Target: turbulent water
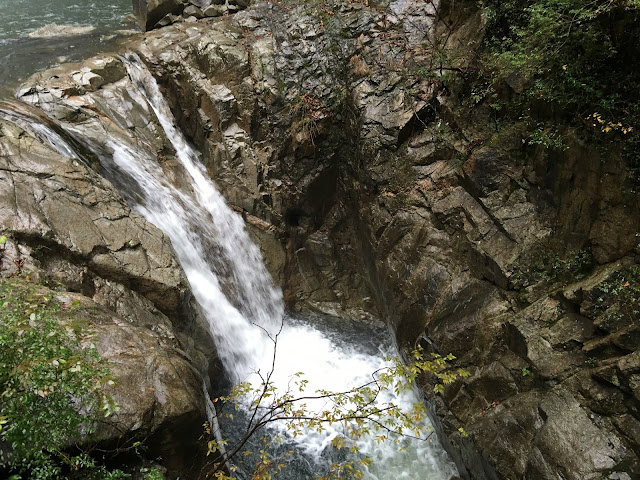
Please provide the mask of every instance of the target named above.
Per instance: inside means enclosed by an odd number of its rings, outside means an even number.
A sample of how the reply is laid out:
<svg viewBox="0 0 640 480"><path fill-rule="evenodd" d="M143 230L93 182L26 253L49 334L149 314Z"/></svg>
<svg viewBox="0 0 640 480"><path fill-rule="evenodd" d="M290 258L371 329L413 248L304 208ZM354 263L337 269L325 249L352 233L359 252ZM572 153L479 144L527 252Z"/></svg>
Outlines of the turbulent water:
<svg viewBox="0 0 640 480"><path fill-rule="evenodd" d="M132 12L132 0L46 0L42 1L30 0L0 0L0 10L2 17L0 24L0 96L9 96L18 81L33 72L61 61L76 61L107 47L109 42L117 40L119 30L132 27L122 23L124 17ZM72 36L49 35L56 29L49 28L39 34L38 30L52 24L76 27ZM84 27L84 35L82 30L77 27Z"/></svg>
<svg viewBox="0 0 640 480"><path fill-rule="evenodd" d="M114 142L109 145L113 150L112 159L102 156L103 163L111 173L111 177L117 184L122 176L136 183L136 189L144 198L135 206L145 217L169 235L196 298L206 313L223 362L235 381L244 380L255 368L256 359L266 355L267 333L273 334L279 327L284 311L280 291L274 287L262 261L260 251L250 240L241 218L230 209L215 188L193 150L175 125L169 108L158 89L156 82L137 58L131 56L127 64L129 75L143 94L172 144L192 186L192 191L185 192L172 185L158 168L156 158L130 146Z"/></svg>
<svg viewBox="0 0 640 480"><path fill-rule="evenodd" d="M305 390L305 394L321 390L336 392L346 391L371 381L372 374L391 365L385 358L396 353L386 330L329 317L315 316L311 318L289 318L279 339L273 380L281 392L289 388L297 372L304 372L304 376L309 382ZM363 470L365 479L374 480L446 480L455 475L457 471L437 441L434 435L425 440L416 440L405 437L397 444L390 440L380 444L371 435L356 441L359 452L355 455L334 448L331 444L333 439L345 433L344 425L337 423L324 426L325 430L321 433L314 432L293 438L282 425L272 425L271 436L279 435L282 443L271 452L277 459L279 454L286 466L278 478L290 480L313 479L315 474L328 475L331 463L352 460L356 462L366 456L372 459L373 463ZM407 411L418 398L412 391L401 395L386 394L380 400L394 403ZM242 432L246 417L242 416L233 424L223 424L223 432L232 442L238 439L238 432ZM307 401L309 411L320 411L326 408L326 400ZM247 448L255 452L261 448L260 442L255 439ZM424 431L428 436L429 427L424 423ZM250 456L249 463L258 459ZM292 449L295 455L286 455Z"/></svg>
<svg viewBox="0 0 640 480"><path fill-rule="evenodd" d="M321 317L311 319L289 318L284 313L281 292L274 286L262 260L259 250L250 240L241 218L228 207L208 176L196 153L176 126L174 118L155 81L142 62L133 54L123 59L134 87L126 92L127 99L109 102L114 93L105 93L103 107L111 117L110 128L131 117L122 107L131 109L135 103L149 125L157 124L173 147L177 161L169 173L166 166L159 163L156 151L128 134L110 135L106 145L102 145L89 124L62 125L70 135L100 158L105 174L120 190L131 205L170 237L196 298L203 308L222 360L233 381L253 381L273 372L272 380L281 392L291 390L294 373L302 371L309 383L305 391L311 394L317 390L343 391L368 382L373 372L388 366L386 356L395 352L386 331L362 325ZM392 442L379 445L371 436L358 440L359 452L354 459L367 455L375 461L365 472L365 478L376 480L412 479L447 480L457 472L434 436L427 440L402 440L399 446ZM285 455L287 467L278 477L293 480L313 479L317 473L326 473L330 462L349 458L331 446L332 439L341 434L343 425L328 425L322 433L308 432L293 438L282 425L273 425L268 432L270 439L280 435L282 441L272 452L275 457L292 449L293 455ZM45 138L61 153L74 157L73 147L43 124L29 130ZM244 427L248 412L242 409L232 422L223 426L223 433L233 442ZM385 401L407 408L419 399L412 392L385 397ZM274 339L277 334L277 353L273 366ZM14 115L14 123L24 122L24 117ZM310 410L321 407L309 401Z"/></svg>

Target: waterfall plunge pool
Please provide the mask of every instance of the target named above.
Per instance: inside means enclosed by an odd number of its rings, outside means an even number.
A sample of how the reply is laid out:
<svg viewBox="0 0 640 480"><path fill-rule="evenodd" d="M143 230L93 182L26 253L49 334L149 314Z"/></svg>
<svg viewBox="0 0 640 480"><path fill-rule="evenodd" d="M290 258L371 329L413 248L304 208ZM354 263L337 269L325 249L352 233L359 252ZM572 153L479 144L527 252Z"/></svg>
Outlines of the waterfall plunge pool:
<svg viewBox="0 0 640 480"><path fill-rule="evenodd" d="M408 437L398 437L399 443L390 438L382 442L376 441L373 434L357 441L358 453L354 454L347 448L339 450L332 445L333 439L344 434L344 424L327 424L322 433L309 432L294 438L281 422L270 425L252 437L244 449L254 453L245 457L239 455L241 464L236 474L240 480L249 480L252 476L247 473L259 460L257 452L265 448L261 437L269 438L268 452L274 461L285 465L276 478L287 480L313 479L316 475L329 476L331 463L353 461L368 480L448 480L457 475L457 470L440 445L429 424L425 422L422 427L429 437L419 441ZM388 330L382 327L316 314L285 316L283 330L278 338L276 360L271 379L281 395L290 390L295 396L313 396L318 389L336 392L346 391L371 381L373 372L389 367L392 363L384 359L396 354ZM232 445L240 441L247 425L249 412L241 407L232 413L234 418L221 420L223 437ZM420 397L414 392L410 391L400 395L383 395L385 401L391 401L408 411ZM302 372L302 378L309 381L303 393L297 392L294 384L297 372ZM374 461L367 468L356 464L366 456ZM320 408L325 407L326 400L315 400ZM307 403L308 411L317 411L312 402ZM260 372L263 377L271 370ZM266 367L271 368L265 360Z"/></svg>

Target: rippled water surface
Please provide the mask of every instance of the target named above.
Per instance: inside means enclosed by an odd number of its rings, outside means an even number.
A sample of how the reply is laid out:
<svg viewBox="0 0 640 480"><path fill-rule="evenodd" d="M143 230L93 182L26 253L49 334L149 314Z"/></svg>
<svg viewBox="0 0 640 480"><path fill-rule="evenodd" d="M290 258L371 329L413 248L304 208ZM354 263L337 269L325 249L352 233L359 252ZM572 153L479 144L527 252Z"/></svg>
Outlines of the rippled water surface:
<svg viewBox="0 0 640 480"><path fill-rule="evenodd" d="M36 71L63 61L78 61L106 48L121 35L117 31L133 28L131 23L123 23L123 18L132 12L132 0L0 0L0 11L2 15L0 23L0 96L9 96L19 81ZM53 23L78 27L94 27L95 29L85 34L66 37L43 37L35 38L28 36L40 28Z"/></svg>

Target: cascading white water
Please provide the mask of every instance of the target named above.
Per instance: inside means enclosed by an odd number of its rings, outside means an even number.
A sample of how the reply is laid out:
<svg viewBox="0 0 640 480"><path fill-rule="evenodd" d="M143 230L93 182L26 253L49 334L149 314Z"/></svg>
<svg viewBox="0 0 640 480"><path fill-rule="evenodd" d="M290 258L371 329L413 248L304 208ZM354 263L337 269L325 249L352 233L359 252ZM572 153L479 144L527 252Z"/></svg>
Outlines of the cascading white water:
<svg viewBox="0 0 640 480"><path fill-rule="evenodd" d="M235 381L243 379L255 369L256 353L260 358L267 353L264 349L267 345L264 332L254 324L260 325L267 329L280 320L282 313L281 302L275 290L269 285L256 286L255 297L249 297L250 305L233 304L225 294L218 276L208 260L214 254L218 263L223 256L226 261L242 252L233 251L237 246L249 241L240 219L234 218L210 182L199 186L197 182L204 179L203 173L193 164L195 198L172 185L162 176L162 172L152 158L125 145L109 141L109 145L113 150L113 164L108 168L116 168L133 179L144 196L143 201L134 208L169 236L196 298L206 315L221 358L227 371L231 373ZM237 292L243 286L241 298L246 299L257 278L268 279L268 275L261 264L257 264L255 276L251 278L248 264L244 270L230 271ZM249 259L260 259L255 246L246 253ZM191 158L187 157L182 161L191 162Z"/></svg>
<svg viewBox="0 0 640 480"><path fill-rule="evenodd" d="M251 242L240 217L227 206L192 149L175 124L175 120L155 81L139 58L129 54L123 61L132 80L139 89L134 101L147 102L175 150L188 182L185 188L179 188L168 180L153 153L137 146L135 141L109 139L107 149L96 149L104 168L135 209L169 236L195 295L207 317L222 360L235 381L247 380L252 372L271 370L273 343L270 338L283 327L278 336L276 363L271 379L282 392L290 388L292 375L302 370L309 382L306 393L321 389L335 391L345 390L370 381L372 372L388 365L384 358L393 351L390 340L381 340L381 333L363 329L354 341L346 341L344 332L334 327L284 318L281 292L274 287L256 246ZM375 462L365 473L370 480L411 479L446 480L458 473L434 437L427 441L403 440L404 453L393 443L378 445L373 438L363 438L358 443L361 453L372 457ZM299 455L291 468L284 471L283 478L312 479L331 452L330 440L340 433L339 426L330 425L323 433L312 433L284 440L287 448L294 447ZM411 392L389 399L398 406L409 406L419 399ZM65 125L76 136L91 135L79 126ZM56 148L64 154L71 147L54 138ZM274 425L273 435L287 436L286 430ZM231 435L243 425L233 425L224 433ZM88 138L84 143L90 147L96 142Z"/></svg>
<svg viewBox="0 0 640 480"><path fill-rule="evenodd" d="M319 317L312 322L291 319L279 337L278 352L272 381L282 391L287 389L296 372L301 371L309 382L304 391L309 393L321 390L336 392L346 391L371 381L373 372L377 372L393 365L386 358L396 353L385 330L363 325L344 325L344 321ZM429 480L444 480L456 475L457 471L438 442L435 434L424 440L416 440L409 437L400 438L400 445L391 441L378 444L373 434L355 441L359 451L355 459L365 456L372 458L374 462L365 470L365 478L371 480L394 480L398 479ZM322 458L327 463L337 455L330 442L345 432L343 423L326 424L322 433L308 433L302 437L284 442L286 446L296 445L312 459ZM378 400L378 405L393 403L408 412L419 397L412 391L397 394L384 390ZM312 465L310 469L298 463L294 472L285 478L296 479L314 478L311 473L326 472L326 465ZM306 402L310 412L321 411L326 408L326 400L319 399ZM282 425L274 428L283 438L287 438L287 431ZM421 428L424 433L430 429L425 422Z"/></svg>
<svg viewBox="0 0 640 480"><path fill-rule="evenodd" d="M43 124L38 122L34 122L27 112L22 113L12 109L0 107L0 118L6 120L19 126L41 141L46 141L56 150L63 155L80 161L80 158L75 151L57 132Z"/></svg>
<svg viewBox="0 0 640 480"><path fill-rule="evenodd" d="M261 326L272 333L278 328L284 312L281 291L273 286L271 278L264 265L259 249L251 241L245 229L242 219L230 209L216 189L194 151L176 126L170 109L151 74L137 56L129 54L126 64L130 78L140 87L170 141L174 147L182 165L191 177L196 201L210 216L213 221L212 225L217 232L216 239L222 249L221 253L229 266L234 279L233 285L237 287L232 295L236 301L239 309L250 323ZM197 223L204 223L203 218Z"/></svg>

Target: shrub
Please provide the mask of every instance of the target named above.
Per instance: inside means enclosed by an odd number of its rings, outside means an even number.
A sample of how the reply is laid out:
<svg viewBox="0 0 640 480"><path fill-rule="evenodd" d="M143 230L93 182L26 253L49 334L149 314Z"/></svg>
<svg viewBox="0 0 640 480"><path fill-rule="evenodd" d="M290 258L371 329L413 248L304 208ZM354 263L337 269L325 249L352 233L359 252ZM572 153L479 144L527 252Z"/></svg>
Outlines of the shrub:
<svg viewBox="0 0 640 480"><path fill-rule="evenodd" d="M560 150L568 148L565 137L568 132L575 133L582 141L587 140L606 158L616 151L626 160L629 172L624 191L637 192L640 187L640 156L637 151L640 140L640 70L635 67L635 59L640 52L640 0L615 0L604 2L588 2L580 0L485 0L481 8L486 21L484 46L479 53L478 72L472 90L483 92L482 99L489 104L500 104L504 106L495 124L506 125L521 122L527 130L526 142L531 145ZM510 85L514 92L505 90L504 84Z"/></svg>
<svg viewBox="0 0 640 480"><path fill-rule="evenodd" d="M490 0L485 5L485 15L487 19L487 42L495 75L504 78L516 73L528 81L530 95L551 100L582 114L598 112L609 121L619 122L625 110L638 95L637 82L639 73L631 60L637 47L630 38L640 29L639 19L640 3L636 0L616 0L609 2L586 2L582 0L513 0L505 2Z"/></svg>
<svg viewBox="0 0 640 480"><path fill-rule="evenodd" d="M101 478L122 478L122 472L107 472L74 445L83 440L94 430L100 409L108 414L115 406L103 392L105 385L110 382L108 366L99 356L90 339L90 331L86 324L78 324L73 321L73 306L65 305L53 298L50 291L40 289L23 279L0 280L0 438L2 445L0 452L0 466L12 472L28 474L29 478L42 480L75 476L76 472L83 472L85 478L96 474Z"/></svg>

